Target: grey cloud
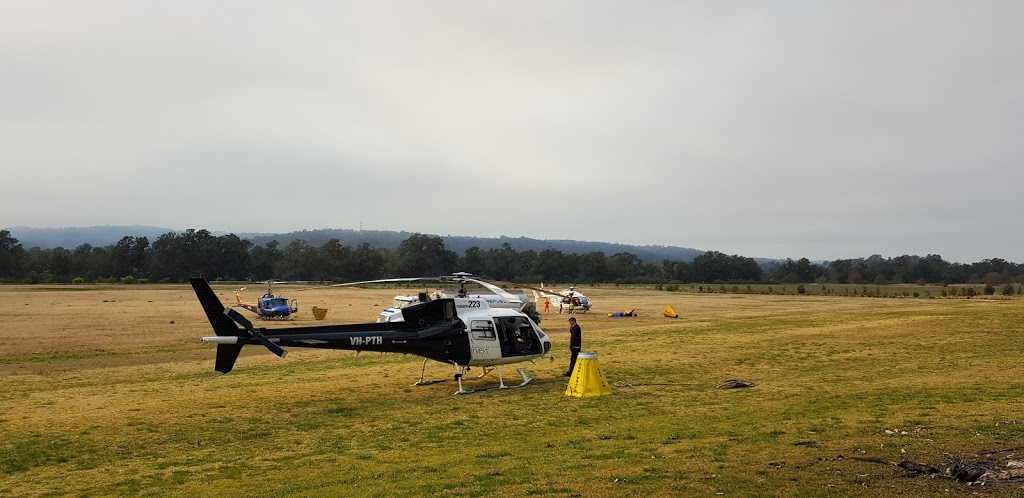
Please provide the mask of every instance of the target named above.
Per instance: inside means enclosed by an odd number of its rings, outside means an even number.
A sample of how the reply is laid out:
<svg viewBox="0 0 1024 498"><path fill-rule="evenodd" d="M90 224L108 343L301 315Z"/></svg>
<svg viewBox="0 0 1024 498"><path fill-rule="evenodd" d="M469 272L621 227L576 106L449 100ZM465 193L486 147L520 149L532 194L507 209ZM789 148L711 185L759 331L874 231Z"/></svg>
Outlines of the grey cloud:
<svg viewBox="0 0 1024 498"><path fill-rule="evenodd" d="M7 2L0 6L0 160L16 169L16 188L0 199L3 223L43 226L122 224L197 226L241 231L366 226L445 234L502 235L680 245L754 256L830 258L911 252L971 261L992 256L1024 261L1024 236L1014 231L1023 147L1017 137L1024 124L1024 37L1017 28L1024 6L1015 2L980 3L901 1L757 4L718 2L650 2L640 5L609 2L403 2L261 3ZM193 194L204 181L203 191L224 192L254 211L268 200L289 215L260 220L225 208L223 196ZM456 201L470 207L457 213L428 209ZM288 181L267 181L284 171ZM109 200L96 192L122 192Z"/></svg>

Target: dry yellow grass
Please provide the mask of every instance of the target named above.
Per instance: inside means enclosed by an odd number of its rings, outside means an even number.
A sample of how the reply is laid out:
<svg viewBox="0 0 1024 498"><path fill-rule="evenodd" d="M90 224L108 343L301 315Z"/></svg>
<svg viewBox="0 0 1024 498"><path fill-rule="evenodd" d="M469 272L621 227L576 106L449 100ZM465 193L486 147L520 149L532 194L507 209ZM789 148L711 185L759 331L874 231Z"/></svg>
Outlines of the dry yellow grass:
<svg viewBox="0 0 1024 498"><path fill-rule="evenodd" d="M455 397L452 383L410 388L420 371L418 357L298 349L282 360L257 347L247 348L230 375L213 373L213 348L196 340L212 332L189 286L3 286L0 293L9 310L0 321L0 406L0 495L88 494L93 495L443 495L667 496L696 495L912 496L981 490L941 479L910 478L896 468L838 457L868 456L933 464L1023 444L1021 337L1024 302L1017 300L888 299L670 293L649 290L601 288L585 290L597 302L594 313L580 315L586 349L596 350L609 381L620 384L609 398L581 399L565 397L566 315L548 314L542 324L555 342L556 361L526 365L539 378L525 388ZM313 324L311 306L329 308L327 322L372 321L400 289L303 289L280 286L274 292L299 299L301 311L292 324ZM754 389L718 390L714 385L730 377L758 382ZM452 368L431 362L427 376L450 378ZM639 318L608 318L605 313L636 308ZM683 316L675 320L660 316L665 305L673 305ZM233 301L233 287L213 286L226 303ZM982 489L981 494L1013 495L1019 488ZM493 385L493 376L470 385Z"/></svg>

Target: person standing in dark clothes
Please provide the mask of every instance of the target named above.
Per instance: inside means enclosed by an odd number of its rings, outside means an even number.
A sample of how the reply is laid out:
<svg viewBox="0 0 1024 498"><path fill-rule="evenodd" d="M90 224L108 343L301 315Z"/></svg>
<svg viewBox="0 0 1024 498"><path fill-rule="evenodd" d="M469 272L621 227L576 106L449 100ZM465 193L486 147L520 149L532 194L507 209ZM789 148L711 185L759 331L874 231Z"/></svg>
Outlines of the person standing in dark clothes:
<svg viewBox="0 0 1024 498"><path fill-rule="evenodd" d="M581 328L574 317L569 318L570 330L569 328L570 336L570 344L571 358L568 371L563 375L567 376L571 376L579 353L581 349Z"/></svg>

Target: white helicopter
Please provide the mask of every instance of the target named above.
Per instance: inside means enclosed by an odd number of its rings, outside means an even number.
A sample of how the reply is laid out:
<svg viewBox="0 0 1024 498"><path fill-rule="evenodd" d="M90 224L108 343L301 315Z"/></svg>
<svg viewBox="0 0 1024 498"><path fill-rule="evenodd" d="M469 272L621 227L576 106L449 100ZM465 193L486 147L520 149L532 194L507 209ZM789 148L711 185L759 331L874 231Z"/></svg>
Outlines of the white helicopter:
<svg viewBox="0 0 1024 498"><path fill-rule="evenodd" d="M469 295L428 299L401 308L402 319L360 324L306 326L268 329L263 327L257 328L241 314L223 306L204 278L195 278L190 281L216 334L212 337L202 337L203 341L217 344L215 371L230 373L243 345L261 344L280 357L288 355L282 346L414 354L424 357L420 378L416 385L430 384L436 381L424 381L424 375L427 359L453 365L459 387L455 395L474 392L463 387L462 377L471 366L480 366L483 371L478 379L496 370L499 377L499 388L524 386L535 378L526 376L525 368L516 368L523 381L515 386L505 386L501 366L541 358L551 351L551 341L535 321L519 309L492 307L486 299ZM472 281L485 286L491 285L470 278L464 273L445 278L449 281ZM386 279L339 285L351 285L427 279ZM496 292L512 304L517 298L496 287Z"/></svg>
<svg viewBox="0 0 1024 498"><path fill-rule="evenodd" d="M519 284L513 284L521 287L533 290L536 297L536 292L542 293L536 299L543 297L548 300L552 306L559 306L559 312L570 310L574 312L589 312L592 306L592 300L579 291L573 286L561 291L556 291L548 289L544 289L542 282L541 287L537 288Z"/></svg>
<svg viewBox="0 0 1024 498"><path fill-rule="evenodd" d="M524 292L518 289L507 290L482 280L470 278L474 275L464 272L457 272L450 276L440 277L424 277L389 279L338 284L338 286L344 286L379 283L423 281L435 281L443 283L457 283L460 287L456 290L438 290L421 292L416 295L399 295L395 296L391 307L382 311L378 318L378 322L405 321L401 310L408 306L427 301L449 297L465 298L470 297L484 299L491 308L505 308L516 309L526 314L537 324L541 323L542 317L536 310L535 304L530 302ZM466 283L474 283L484 288L483 290L475 289L467 289Z"/></svg>

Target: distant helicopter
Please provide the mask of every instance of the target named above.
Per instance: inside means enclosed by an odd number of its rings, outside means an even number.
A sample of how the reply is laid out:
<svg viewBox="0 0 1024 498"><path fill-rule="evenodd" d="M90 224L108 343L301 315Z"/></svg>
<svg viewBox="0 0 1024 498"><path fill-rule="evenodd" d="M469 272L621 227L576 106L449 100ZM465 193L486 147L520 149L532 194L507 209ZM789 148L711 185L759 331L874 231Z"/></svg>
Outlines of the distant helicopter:
<svg viewBox="0 0 1024 498"><path fill-rule="evenodd" d="M217 344L215 370L222 373L230 373L243 346L261 344L282 358L288 353L281 346L413 354L425 357L418 386L433 382L423 380L427 359L454 366L459 395L473 392L464 388L462 380L465 373L472 366L482 367L481 378L495 369L498 373L499 388L520 387L534 379L526 375L525 368L516 368L523 381L515 386L505 386L501 366L538 359L551 351L551 341L541 328L523 312L510 308L492 308L484 298L468 296L428 300L402 308L403 320L345 325L327 325L275 328L254 327L252 323L234 309L225 308L204 278L191 278L190 282L216 334L212 337L203 337L202 341Z"/></svg>
<svg viewBox="0 0 1024 498"><path fill-rule="evenodd" d="M576 290L574 286L570 286L569 289L558 292L562 296L561 305L564 307L571 303L575 311L580 311L584 313L589 312L593 302L586 296Z"/></svg>
<svg viewBox="0 0 1024 498"><path fill-rule="evenodd" d="M552 305L558 305L560 309L569 309L570 304L572 304L571 310L585 313L590 311L592 304L592 300L579 291L573 286L561 291L556 291L548 289L543 289L543 282L540 287L535 287L519 284L514 284L516 286L540 292L542 297L549 299Z"/></svg>
<svg viewBox="0 0 1024 498"><path fill-rule="evenodd" d="M235 291L236 302L235 306L246 309L255 313L259 319L289 319L291 314L298 312L297 299L289 299L274 295L271 289L272 282L265 282L268 286L267 292L258 299L256 303L247 302L243 302L240 293L247 288L243 287Z"/></svg>

